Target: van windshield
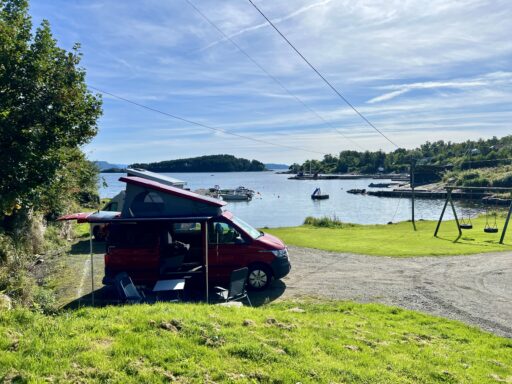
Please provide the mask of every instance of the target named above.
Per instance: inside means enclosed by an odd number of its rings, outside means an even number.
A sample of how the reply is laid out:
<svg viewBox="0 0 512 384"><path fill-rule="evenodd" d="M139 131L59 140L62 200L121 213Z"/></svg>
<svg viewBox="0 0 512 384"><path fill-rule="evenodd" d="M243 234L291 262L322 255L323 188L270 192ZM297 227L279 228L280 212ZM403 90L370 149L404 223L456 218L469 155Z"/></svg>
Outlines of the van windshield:
<svg viewBox="0 0 512 384"><path fill-rule="evenodd" d="M264 234L247 223L240 219L234 216L233 216L231 220L235 224L243 230L251 237L254 239L256 239L262 236Z"/></svg>

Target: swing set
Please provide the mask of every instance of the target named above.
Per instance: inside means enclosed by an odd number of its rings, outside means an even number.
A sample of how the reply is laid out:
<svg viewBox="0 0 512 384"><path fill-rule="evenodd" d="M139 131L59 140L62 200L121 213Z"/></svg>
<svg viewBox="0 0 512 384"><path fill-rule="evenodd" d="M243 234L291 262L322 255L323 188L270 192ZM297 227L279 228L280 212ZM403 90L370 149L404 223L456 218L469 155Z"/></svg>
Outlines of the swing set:
<svg viewBox="0 0 512 384"><path fill-rule="evenodd" d="M470 190L469 196L472 197L473 191L485 192L489 191L500 192L512 192L512 188L494 187L470 187L446 186L445 188L447 192L445 202L433 236L437 237L448 203L451 206L459 234L458 238L462 237L462 230L468 230L473 229L473 225L471 221L471 213L469 208L465 210L461 209L461 220L459 220L452 198L452 192L454 189L459 190ZM498 233L499 229L497 223L497 218L498 214L497 210L498 206L498 201L496 198L493 211L487 203L485 213L486 221L484 229L484 233ZM503 244L505 236L512 213L512 202L511 202L502 231L499 243Z"/></svg>

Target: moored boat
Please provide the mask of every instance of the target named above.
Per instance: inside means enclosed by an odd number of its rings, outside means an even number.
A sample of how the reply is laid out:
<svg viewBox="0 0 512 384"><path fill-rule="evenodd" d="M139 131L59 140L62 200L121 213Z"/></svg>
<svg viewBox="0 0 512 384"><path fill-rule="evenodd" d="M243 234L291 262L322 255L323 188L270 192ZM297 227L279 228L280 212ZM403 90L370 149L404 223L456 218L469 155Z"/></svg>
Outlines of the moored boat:
<svg viewBox="0 0 512 384"><path fill-rule="evenodd" d="M311 199L316 200L322 200L330 198L328 194L322 194L320 188L316 188L312 195L311 194Z"/></svg>

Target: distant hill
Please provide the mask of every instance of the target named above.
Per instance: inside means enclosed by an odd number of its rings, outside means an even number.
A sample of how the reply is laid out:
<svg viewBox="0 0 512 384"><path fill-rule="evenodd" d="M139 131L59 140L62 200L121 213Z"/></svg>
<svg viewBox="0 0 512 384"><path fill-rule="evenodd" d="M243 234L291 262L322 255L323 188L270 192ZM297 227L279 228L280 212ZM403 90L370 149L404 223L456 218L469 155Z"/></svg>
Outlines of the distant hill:
<svg viewBox="0 0 512 384"><path fill-rule="evenodd" d="M266 163L265 166L267 169L272 170L280 170L284 169L288 170L289 169L289 165L284 164L272 163Z"/></svg>
<svg viewBox="0 0 512 384"><path fill-rule="evenodd" d="M93 163L97 165L100 170L101 171L109 169L117 168L118 169L124 169L128 166L124 164L113 164L106 161L93 161Z"/></svg>
<svg viewBox="0 0 512 384"><path fill-rule="evenodd" d="M237 158L231 155L222 154L220 155L211 155L191 158L172 160L150 163L138 163L128 166L131 168L140 168L155 172L250 172L263 171L267 170L264 164L256 160L250 160L242 158Z"/></svg>

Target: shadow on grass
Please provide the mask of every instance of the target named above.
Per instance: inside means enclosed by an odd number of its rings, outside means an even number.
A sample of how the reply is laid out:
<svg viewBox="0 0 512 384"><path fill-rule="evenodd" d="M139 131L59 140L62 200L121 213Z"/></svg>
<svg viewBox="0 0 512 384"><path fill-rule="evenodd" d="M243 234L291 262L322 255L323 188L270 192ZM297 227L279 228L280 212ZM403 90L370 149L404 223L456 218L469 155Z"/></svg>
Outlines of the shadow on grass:
<svg viewBox="0 0 512 384"><path fill-rule="evenodd" d="M73 255L84 254L90 254L90 243L89 239L85 239L73 244L69 253ZM104 254L106 251L106 247L105 242L92 241L93 254Z"/></svg>
<svg viewBox="0 0 512 384"><path fill-rule="evenodd" d="M110 286L103 286L95 291L87 294L72 301L64 306L63 309L76 309L84 307L103 307L111 305L125 305L120 300L114 287ZM285 283L280 280L275 280L269 288L260 292L247 292L254 308L268 304L282 296L286 288ZM204 291L195 291L186 291L184 302L189 302L204 303ZM155 299L150 292L147 294L148 302L153 302ZM94 306L93 303L93 295L94 297Z"/></svg>

